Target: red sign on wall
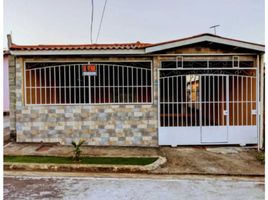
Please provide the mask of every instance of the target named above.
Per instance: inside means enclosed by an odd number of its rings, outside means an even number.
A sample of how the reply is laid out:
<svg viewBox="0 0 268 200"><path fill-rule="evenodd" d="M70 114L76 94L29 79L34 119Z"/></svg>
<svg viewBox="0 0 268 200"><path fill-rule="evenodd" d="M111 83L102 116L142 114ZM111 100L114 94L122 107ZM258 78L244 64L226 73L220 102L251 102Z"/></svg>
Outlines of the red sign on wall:
<svg viewBox="0 0 268 200"><path fill-rule="evenodd" d="M97 69L96 65L92 64L88 64L90 65L83 65L82 68L82 72L84 76L96 76L97 74Z"/></svg>

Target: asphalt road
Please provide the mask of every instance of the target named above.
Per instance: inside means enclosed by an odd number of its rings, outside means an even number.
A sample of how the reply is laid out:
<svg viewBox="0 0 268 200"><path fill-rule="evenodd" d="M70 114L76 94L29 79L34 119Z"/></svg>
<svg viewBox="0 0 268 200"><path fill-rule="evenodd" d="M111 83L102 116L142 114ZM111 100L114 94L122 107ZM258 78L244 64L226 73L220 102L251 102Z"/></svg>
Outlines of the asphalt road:
<svg viewBox="0 0 268 200"><path fill-rule="evenodd" d="M116 200L120 199L129 200L139 200L143 199L150 200L176 200L180 199L185 200L208 200L212 199L223 200L258 200L264 199L264 181L257 179L215 178L201 177L174 177L172 176L163 178L160 176L151 178L146 176L137 178L137 174L131 177L116 177L118 178L108 177L104 178L90 177L83 175L67 177L59 176L54 176L53 174L42 176L42 173L38 174L16 175L11 173L4 175L4 199L52 199L72 199L81 200L85 199L102 200Z"/></svg>

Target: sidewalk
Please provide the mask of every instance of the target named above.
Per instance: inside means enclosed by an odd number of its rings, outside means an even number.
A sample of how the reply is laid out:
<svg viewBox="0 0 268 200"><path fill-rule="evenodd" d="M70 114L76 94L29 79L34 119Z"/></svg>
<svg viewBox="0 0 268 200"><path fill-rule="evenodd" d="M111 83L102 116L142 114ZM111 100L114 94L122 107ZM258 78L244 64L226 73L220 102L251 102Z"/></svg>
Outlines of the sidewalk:
<svg viewBox="0 0 268 200"><path fill-rule="evenodd" d="M136 147L102 147L82 146L82 155L91 156L133 157L148 156L161 156L167 158L167 163L163 166L149 172L152 174L178 174L208 175L249 176L264 176L264 165L256 159L256 150L254 149L238 147L179 147L175 148L167 147L154 148ZM72 156L72 146L68 146L56 144L26 143L10 143L4 147L4 155L36 155L59 156Z"/></svg>

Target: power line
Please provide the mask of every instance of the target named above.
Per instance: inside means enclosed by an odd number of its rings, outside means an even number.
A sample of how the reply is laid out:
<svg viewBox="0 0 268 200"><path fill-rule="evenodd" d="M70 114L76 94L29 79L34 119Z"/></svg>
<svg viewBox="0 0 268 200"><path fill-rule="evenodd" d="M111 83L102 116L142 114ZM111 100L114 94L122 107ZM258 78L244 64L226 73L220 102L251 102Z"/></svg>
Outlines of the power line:
<svg viewBox="0 0 268 200"><path fill-rule="evenodd" d="M107 2L107 0L105 0L104 6L102 12L101 20L99 25L98 32L96 40L95 44L96 43L97 43L99 37L102 24L104 16L106 6Z"/></svg>
<svg viewBox="0 0 268 200"><path fill-rule="evenodd" d="M91 0L91 22L90 31L90 35L91 45L93 42L93 23L94 17L93 19L94 15L94 0Z"/></svg>

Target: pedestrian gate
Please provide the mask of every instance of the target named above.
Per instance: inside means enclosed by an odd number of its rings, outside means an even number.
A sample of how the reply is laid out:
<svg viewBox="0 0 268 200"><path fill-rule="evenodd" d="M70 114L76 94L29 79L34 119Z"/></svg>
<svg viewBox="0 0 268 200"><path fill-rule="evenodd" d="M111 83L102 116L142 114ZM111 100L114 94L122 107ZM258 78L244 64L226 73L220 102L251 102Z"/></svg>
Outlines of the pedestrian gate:
<svg viewBox="0 0 268 200"><path fill-rule="evenodd" d="M257 127L257 116L258 112L257 107L258 92L257 85L257 73L256 69L240 69L216 70L200 69L196 70L172 69L173 70L159 69L159 145L170 145L174 146L179 145L221 144L256 144L258 140Z"/></svg>

